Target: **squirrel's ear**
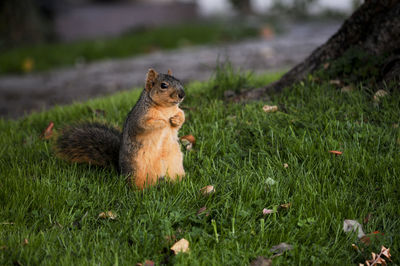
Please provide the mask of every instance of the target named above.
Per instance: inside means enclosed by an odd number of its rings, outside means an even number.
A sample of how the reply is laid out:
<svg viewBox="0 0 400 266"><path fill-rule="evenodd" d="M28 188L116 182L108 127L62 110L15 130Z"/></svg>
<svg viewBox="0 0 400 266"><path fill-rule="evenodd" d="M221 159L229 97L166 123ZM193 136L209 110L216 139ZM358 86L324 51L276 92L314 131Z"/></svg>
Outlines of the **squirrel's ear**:
<svg viewBox="0 0 400 266"><path fill-rule="evenodd" d="M172 70L170 69L168 69L168 75L172 76Z"/></svg>
<svg viewBox="0 0 400 266"><path fill-rule="evenodd" d="M145 85L145 89L148 91L153 87L154 83L158 76L158 74L154 69L150 68L147 73L146 78Z"/></svg>

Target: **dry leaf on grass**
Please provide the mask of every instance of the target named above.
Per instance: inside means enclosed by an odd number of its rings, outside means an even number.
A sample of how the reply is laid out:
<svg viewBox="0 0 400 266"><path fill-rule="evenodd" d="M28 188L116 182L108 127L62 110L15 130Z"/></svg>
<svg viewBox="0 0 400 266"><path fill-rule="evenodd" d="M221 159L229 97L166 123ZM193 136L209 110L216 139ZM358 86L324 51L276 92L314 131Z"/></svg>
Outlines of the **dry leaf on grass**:
<svg viewBox="0 0 400 266"><path fill-rule="evenodd" d="M136 266L153 266L156 264L154 262L150 260L147 260L143 263L136 263Z"/></svg>
<svg viewBox="0 0 400 266"><path fill-rule="evenodd" d="M375 102L379 102L381 98L382 98L388 95L388 92L384 90L379 90L374 94L373 99Z"/></svg>
<svg viewBox="0 0 400 266"><path fill-rule="evenodd" d="M26 238L25 237L22 244L24 245L28 245L29 244L29 240Z"/></svg>
<svg viewBox="0 0 400 266"><path fill-rule="evenodd" d="M350 92L355 90L353 89L355 89L353 85L347 85L349 86L345 86L341 88L341 92L343 93L346 92Z"/></svg>
<svg viewBox="0 0 400 266"><path fill-rule="evenodd" d="M263 256L260 256L258 257L250 263L250 266L271 266L272 264L272 260Z"/></svg>
<svg viewBox="0 0 400 266"><path fill-rule="evenodd" d="M46 140L51 138L52 137L54 124L53 122L50 122L46 128L42 133L40 137L40 138L45 139L46 139Z"/></svg>
<svg viewBox="0 0 400 266"><path fill-rule="evenodd" d="M365 264L369 266L380 264L385 265L387 264L385 260L382 256L385 256L390 262L391 260L390 247L389 249L383 246L382 246L379 254L377 254L373 252L371 254L372 258L371 260L367 260L366 259Z"/></svg>
<svg viewBox="0 0 400 266"><path fill-rule="evenodd" d="M360 223L354 220L350 220L346 219L348 220L344 220L343 227L344 232L348 233L349 232L356 231L357 233L358 238L360 239L365 236L365 234Z"/></svg>
<svg viewBox="0 0 400 266"><path fill-rule="evenodd" d="M337 80L330 80L329 83L333 85L341 86L342 84L342 82L341 81L336 79Z"/></svg>
<svg viewBox="0 0 400 266"><path fill-rule="evenodd" d="M375 239L380 236L384 234L378 231L375 231L371 233L360 238L360 241L364 243L364 244L368 246L369 244L370 246L371 240L371 239Z"/></svg>
<svg viewBox="0 0 400 266"><path fill-rule="evenodd" d="M0 223L0 225L13 225L16 223L12 222L4 222Z"/></svg>
<svg viewBox="0 0 400 266"><path fill-rule="evenodd" d="M272 209L268 209L264 208L262 212L264 216L265 215L275 213L276 211Z"/></svg>
<svg viewBox="0 0 400 266"><path fill-rule="evenodd" d="M171 248L172 251L176 254L178 254L180 252L186 253L189 252L189 243L186 239L182 238L182 239L175 243Z"/></svg>
<svg viewBox="0 0 400 266"><path fill-rule="evenodd" d="M186 135L180 138L182 144L185 146L186 150L191 150L194 146L196 144L196 140L194 136L192 135Z"/></svg>
<svg viewBox="0 0 400 266"><path fill-rule="evenodd" d="M291 203L284 203L286 204L282 204L281 203L280 208L287 209L291 207Z"/></svg>
<svg viewBox="0 0 400 266"><path fill-rule="evenodd" d="M98 216L99 218L104 219L109 218L107 219L115 220L117 216L117 215L112 212L112 211L109 211L105 212L101 212Z"/></svg>
<svg viewBox="0 0 400 266"><path fill-rule="evenodd" d="M201 207L197 212L197 215L201 215L202 214L207 210L206 206Z"/></svg>
<svg viewBox="0 0 400 266"><path fill-rule="evenodd" d="M330 150L329 153L336 155L342 155L343 152L334 150Z"/></svg>
<svg viewBox="0 0 400 266"><path fill-rule="evenodd" d="M275 106L265 105L264 105L262 109L266 112L269 113L275 112L278 111L278 106L274 105Z"/></svg>
<svg viewBox="0 0 400 266"><path fill-rule="evenodd" d="M204 195L208 195L214 193L215 191L214 187L215 186L209 185L207 186L206 186L202 188L201 188L200 192Z"/></svg>
<svg viewBox="0 0 400 266"><path fill-rule="evenodd" d="M290 166L286 163L284 163L283 166L284 168L288 168Z"/></svg>
<svg viewBox="0 0 400 266"><path fill-rule="evenodd" d="M293 246L284 242L283 242L275 246L273 246L270 250L270 252L274 253L275 255L272 257L276 257L282 255L285 251L292 250L293 248Z"/></svg>

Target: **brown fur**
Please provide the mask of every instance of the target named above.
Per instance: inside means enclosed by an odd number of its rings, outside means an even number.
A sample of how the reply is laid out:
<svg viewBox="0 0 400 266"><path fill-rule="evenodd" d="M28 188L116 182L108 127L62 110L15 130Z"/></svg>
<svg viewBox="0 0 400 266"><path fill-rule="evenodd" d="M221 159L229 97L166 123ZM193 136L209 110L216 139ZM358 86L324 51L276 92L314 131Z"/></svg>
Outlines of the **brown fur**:
<svg viewBox="0 0 400 266"><path fill-rule="evenodd" d="M127 119L124 128L123 142L128 143L122 147L132 147L120 153L120 160L122 173L128 175L128 180L130 184L142 189L147 186L155 184L159 179L164 177L174 180L184 177L185 173L183 166L183 157L178 140L178 131L185 120L184 112L179 108L179 104L183 99L184 95L183 88L179 81L169 75L159 74L154 70L149 69L146 79L146 86L141 98L131 112L137 114L135 119ZM139 115L139 110L147 110Z"/></svg>

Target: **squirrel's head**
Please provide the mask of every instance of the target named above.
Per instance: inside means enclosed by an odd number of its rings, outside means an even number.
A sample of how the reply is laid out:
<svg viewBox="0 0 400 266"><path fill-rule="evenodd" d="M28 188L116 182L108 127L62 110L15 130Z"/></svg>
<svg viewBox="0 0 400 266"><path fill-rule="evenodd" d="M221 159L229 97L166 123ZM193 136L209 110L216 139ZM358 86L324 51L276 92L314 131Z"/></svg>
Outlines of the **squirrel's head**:
<svg viewBox="0 0 400 266"><path fill-rule="evenodd" d="M146 76L145 89L150 97L157 105L165 107L169 107L177 105L183 101L185 94L183 87L180 81L173 77L171 70L168 70L168 74L164 74L158 73L153 69L149 69Z"/></svg>

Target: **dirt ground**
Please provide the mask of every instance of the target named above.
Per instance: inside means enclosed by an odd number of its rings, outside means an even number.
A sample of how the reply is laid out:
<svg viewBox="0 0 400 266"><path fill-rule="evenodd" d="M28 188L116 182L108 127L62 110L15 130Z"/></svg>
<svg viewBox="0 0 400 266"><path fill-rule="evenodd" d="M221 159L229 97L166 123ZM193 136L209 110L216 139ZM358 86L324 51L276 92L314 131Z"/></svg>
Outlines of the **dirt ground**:
<svg viewBox="0 0 400 266"><path fill-rule="evenodd" d="M340 26L341 22L331 22L317 23L305 23L288 26L286 32L270 40L260 39L249 40L238 43L218 46L208 46L192 47L171 51L160 52L124 59L103 61L40 73L35 73L24 75L0 76L0 117L11 119L20 117L33 111L44 110L56 105L68 104L75 101L82 101L92 98L110 94L135 87L142 87L147 69L152 67L161 72L166 72L168 68L172 69L176 77L185 83L195 80L206 80L211 77L218 61L222 62L229 59L234 67L259 73L289 68L302 60L318 46L325 42Z"/></svg>

